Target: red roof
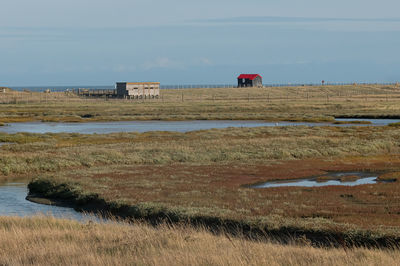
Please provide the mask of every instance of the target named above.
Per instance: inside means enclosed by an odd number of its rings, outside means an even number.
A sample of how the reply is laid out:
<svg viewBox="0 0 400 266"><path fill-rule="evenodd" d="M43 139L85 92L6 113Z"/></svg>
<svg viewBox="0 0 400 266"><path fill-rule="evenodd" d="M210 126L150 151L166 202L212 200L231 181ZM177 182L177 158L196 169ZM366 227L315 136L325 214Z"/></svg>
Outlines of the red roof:
<svg viewBox="0 0 400 266"><path fill-rule="evenodd" d="M240 79L248 79L253 80L257 77L261 77L262 78L259 74L242 74L237 78Z"/></svg>

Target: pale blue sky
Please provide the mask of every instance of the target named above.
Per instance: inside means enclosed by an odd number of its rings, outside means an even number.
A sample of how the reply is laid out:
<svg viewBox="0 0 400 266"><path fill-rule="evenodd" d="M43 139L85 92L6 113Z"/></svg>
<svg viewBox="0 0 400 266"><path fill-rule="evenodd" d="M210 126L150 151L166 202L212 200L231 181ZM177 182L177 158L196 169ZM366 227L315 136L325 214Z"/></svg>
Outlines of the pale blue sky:
<svg viewBox="0 0 400 266"><path fill-rule="evenodd" d="M0 8L0 85L13 86L104 85L112 84L116 81L160 81L164 84L234 83L237 74L249 72L263 74L264 83L311 82L325 81L342 82L392 82L400 80L400 17L398 13L400 2L393 0L339 0L335 1L315 0L250 0L246 1L230 0L211 1L155 0L138 1L118 0L111 1L97 0L71 0L67 1L51 0L1 0Z"/></svg>

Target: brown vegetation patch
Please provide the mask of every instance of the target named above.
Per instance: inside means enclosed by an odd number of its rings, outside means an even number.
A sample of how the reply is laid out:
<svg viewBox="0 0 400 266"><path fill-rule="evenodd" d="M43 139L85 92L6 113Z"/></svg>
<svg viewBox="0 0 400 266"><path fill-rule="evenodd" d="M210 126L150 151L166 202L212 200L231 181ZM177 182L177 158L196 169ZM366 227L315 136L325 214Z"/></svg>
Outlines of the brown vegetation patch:
<svg viewBox="0 0 400 266"><path fill-rule="evenodd" d="M376 179L379 181L395 182L396 181L400 178L400 172L388 172L390 173L386 173L381 175Z"/></svg>
<svg viewBox="0 0 400 266"><path fill-rule="evenodd" d="M295 225L300 227L305 224L311 228L335 228L340 224L352 224L358 228L388 232L400 226L400 196L398 192L400 187L398 183L388 184L364 185L353 187L345 187L331 186L314 188L294 187L287 187L263 189L251 189L243 187L243 185L265 181L301 178L323 174L327 171L353 171L357 170L378 171L400 168L400 159L392 157L390 162L384 157L368 158L347 158L334 161L317 159L272 162L261 165L228 164L196 165L175 164L155 166L151 165L101 167L83 171L74 171L60 175L60 180L77 180L85 191L96 194L109 201L119 201L129 205L148 203L160 204L172 208L180 208L193 215L208 215L239 220L258 220L267 222L270 226Z"/></svg>
<svg viewBox="0 0 400 266"><path fill-rule="evenodd" d="M359 177L361 176L353 175L344 175L346 176L341 176L340 179L341 182L351 182L356 181L361 178Z"/></svg>

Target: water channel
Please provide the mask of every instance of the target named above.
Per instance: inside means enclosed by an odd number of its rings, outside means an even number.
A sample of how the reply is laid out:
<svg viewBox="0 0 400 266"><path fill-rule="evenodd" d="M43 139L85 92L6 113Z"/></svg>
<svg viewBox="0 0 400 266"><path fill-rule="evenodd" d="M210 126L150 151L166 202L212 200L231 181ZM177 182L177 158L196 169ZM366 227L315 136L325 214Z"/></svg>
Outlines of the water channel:
<svg viewBox="0 0 400 266"><path fill-rule="evenodd" d="M62 218L72 219L82 221L97 219L95 216L85 214L78 212L71 208L45 205L34 203L25 199L28 193L27 183L6 183L4 184L0 184L0 216L21 216L19 217L38 215L52 215L53 217Z"/></svg>
<svg viewBox="0 0 400 266"><path fill-rule="evenodd" d="M384 126L393 123L400 122L400 119L335 119L341 122L350 122L345 124L323 123L297 122L277 122L255 121L219 120L174 121L129 121L107 122L70 123L42 122L30 122L10 123L0 127L0 132L13 134L22 132L33 133L60 133L103 134L123 132L137 132L160 131L167 131L186 132L199 130L228 128L229 127L263 127L286 126L337 126L341 127L358 126ZM368 122L368 124L352 124L351 122L360 120Z"/></svg>

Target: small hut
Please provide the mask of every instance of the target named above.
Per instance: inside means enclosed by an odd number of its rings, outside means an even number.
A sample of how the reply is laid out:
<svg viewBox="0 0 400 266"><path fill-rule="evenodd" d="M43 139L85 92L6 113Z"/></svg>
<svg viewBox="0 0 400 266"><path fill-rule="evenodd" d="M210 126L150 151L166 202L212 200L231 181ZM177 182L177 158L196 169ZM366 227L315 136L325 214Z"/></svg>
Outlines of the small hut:
<svg viewBox="0 0 400 266"><path fill-rule="evenodd" d="M238 88L245 87L261 87L263 86L262 82L262 78L261 75L257 74L242 74L237 78L238 80Z"/></svg>

